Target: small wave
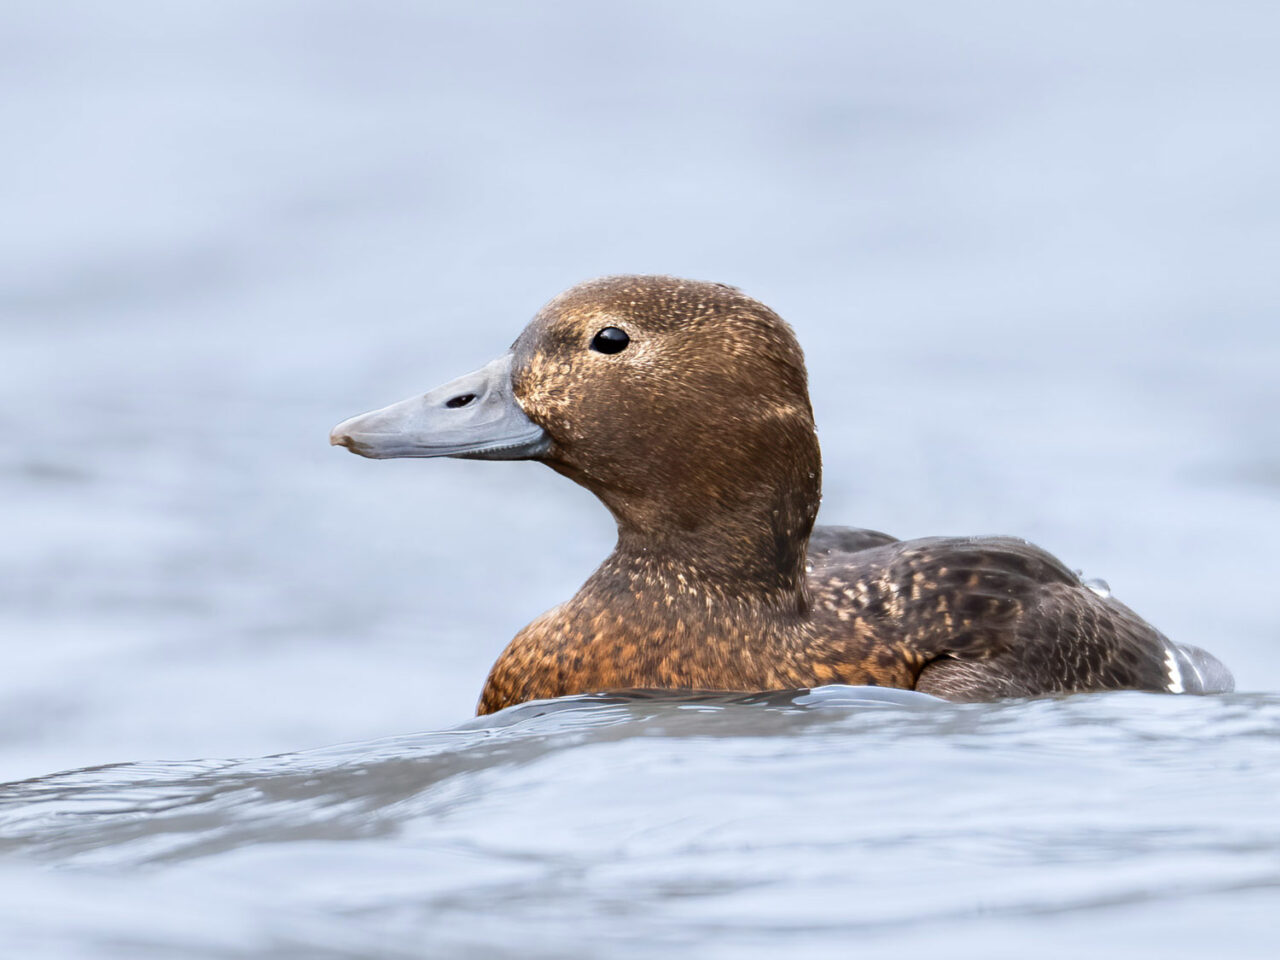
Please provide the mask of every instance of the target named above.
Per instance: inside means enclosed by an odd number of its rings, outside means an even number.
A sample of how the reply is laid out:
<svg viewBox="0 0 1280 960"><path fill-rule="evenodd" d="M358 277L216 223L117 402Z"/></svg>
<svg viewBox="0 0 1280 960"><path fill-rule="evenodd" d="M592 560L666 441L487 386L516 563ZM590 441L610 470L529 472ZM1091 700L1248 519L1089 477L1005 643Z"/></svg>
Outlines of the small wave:
<svg viewBox="0 0 1280 960"><path fill-rule="evenodd" d="M961 927L980 938L1087 914L1091 925L1149 923L1151 912L1176 904L1177 919L1222 913L1222 903L1254 905L1255 913L1236 920L1238 937L1260 936L1269 914L1257 905L1280 886L1280 696L1198 698L1125 693L999 704L956 705L901 691L832 687L767 695L674 697L645 691L528 703L448 730L257 759L114 765L73 771L0 787L0 847L11 855L1 875L0 924L18 934L187 956L435 956L452 954L628 957L715 943L724 955L755 955L855 939L873 954L877 943L940 952ZM1173 921L1151 941L1169 950L1183 946Z"/></svg>

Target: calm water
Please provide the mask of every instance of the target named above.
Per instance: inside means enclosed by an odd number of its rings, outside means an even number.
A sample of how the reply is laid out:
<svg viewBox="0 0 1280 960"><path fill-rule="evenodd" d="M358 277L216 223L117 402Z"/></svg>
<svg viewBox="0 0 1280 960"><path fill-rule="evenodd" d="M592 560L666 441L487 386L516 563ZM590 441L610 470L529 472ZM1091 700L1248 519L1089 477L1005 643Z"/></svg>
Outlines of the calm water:
<svg viewBox="0 0 1280 960"><path fill-rule="evenodd" d="M1280 950L1280 672L1275 549L1280 537L1280 139L1274 120L1280 14L1274 4L949 2L560 4L98 3L11 1L0 22L0 641L0 849L0 942L20 957L543 956L958 955L1275 956ZM334 422L466 372L505 349L543 300L580 279L609 272L668 272L735 283L779 309L806 345L825 458L824 522L868 525L902 535L1002 533L1030 537L1097 578L1174 638L1207 647L1235 669L1240 694L1211 700L1124 694L968 708L837 688L747 702L582 699L469 721L487 667L516 629L576 588L611 546L611 521L589 496L537 464L368 462L326 446Z"/></svg>

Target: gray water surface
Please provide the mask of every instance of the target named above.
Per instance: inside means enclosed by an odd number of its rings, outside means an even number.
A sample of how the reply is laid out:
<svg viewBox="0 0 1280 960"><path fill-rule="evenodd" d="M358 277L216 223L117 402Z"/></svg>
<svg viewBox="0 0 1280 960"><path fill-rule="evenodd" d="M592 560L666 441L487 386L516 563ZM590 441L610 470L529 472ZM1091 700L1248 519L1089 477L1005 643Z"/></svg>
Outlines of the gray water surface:
<svg viewBox="0 0 1280 960"><path fill-rule="evenodd" d="M1250 2L857 2L434 3L232 0L205 4L8 1L0 9L0 700L0 953L57 957L845 955L1277 956L1277 562L1280 527L1280 138L1275 124L1280 6ZM543 301L582 278L617 272L664 272L737 284L780 311L805 347L824 456L823 522L870 526L901 536L1003 534L1030 538L1094 577L1174 639L1207 647L1235 671L1240 694L1215 700L1122 695L994 706L870 705L845 690L800 703L574 702L470 722L487 669L517 629L577 588L612 545L610 518L585 492L538 464L366 462L326 445L337 421L442 383L502 353Z"/></svg>
<svg viewBox="0 0 1280 960"><path fill-rule="evenodd" d="M1126 956L1263 955L1276 941L1274 902L1280 883L1280 697L1258 695L1200 699L1117 693L1044 702L957 706L910 694L899 703L870 699L858 688L829 687L802 695L685 701L595 697L525 705L458 729L249 761L115 765L14 784L0 792L0 838L14 879L20 862L63 866L15 887L0 910L11 950L73 948L105 956L770 956L798 949L866 955L998 955L1034 943L1039 956L1070 956L1094 943L1123 943Z"/></svg>

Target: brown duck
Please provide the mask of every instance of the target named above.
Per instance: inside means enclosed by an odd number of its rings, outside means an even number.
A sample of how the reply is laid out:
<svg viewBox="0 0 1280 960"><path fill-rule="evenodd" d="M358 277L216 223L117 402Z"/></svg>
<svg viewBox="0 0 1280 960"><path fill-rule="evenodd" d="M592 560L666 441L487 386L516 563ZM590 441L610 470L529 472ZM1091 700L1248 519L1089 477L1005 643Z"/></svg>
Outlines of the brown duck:
<svg viewBox="0 0 1280 960"><path fill-rule="evenodd" d="M638 688L701 691L766 691L836 683L909 688L960 701L1117 689L1204 693L1231 691L1232 676L1219 661L1198 648L1172 643L1123 604L1087 586L1054 556L1016 538L931 538L903 541L869 530L813 526L820 499L820 459L801 348L789 326L767 307L730 286L657 276L621 276L581 283L545 306L502 358L428 393L346 421L332 430L331 441L363 456L538 459L592 491L617 519L618 545L573 598L540 616L516 636L493 666L479 702L480 714L533 699L577 693Z"/></svg>

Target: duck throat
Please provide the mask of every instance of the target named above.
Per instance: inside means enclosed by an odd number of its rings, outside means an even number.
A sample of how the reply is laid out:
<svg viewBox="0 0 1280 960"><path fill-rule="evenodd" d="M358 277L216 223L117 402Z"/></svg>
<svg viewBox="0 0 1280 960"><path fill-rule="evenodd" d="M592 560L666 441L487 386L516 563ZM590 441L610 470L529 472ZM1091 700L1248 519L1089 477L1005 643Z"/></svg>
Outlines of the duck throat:
<svg viewBox="0 0 1280 960"><path fill-rule="evenodd" d="M721 601L749 601L754 605L800 614L808 610L805 567L806 549L819 504L820 464L816 457L811 462L793 461L768 480L746 477L731 488L715 488L700 496L673 500L620 495L597 491L618 522L618 542L597 575L625 579L630 592L658 592L665 604L684 599L710 611Z"/></svg>
<svg viewBox="0 0 1280 960"><path fill-rule="evenodd" d="M807 544L820 502L821 456L807 398L767 397L652 417L627 431L627 442L604 442L593 438L555 445L543 462L592 491L612 513L618 525L618 545L597 575L621 577L639 586L648 578L683 595L686 585L707 588L700 596L749 598L774 607L807 610L805 563Z"/></svg>

